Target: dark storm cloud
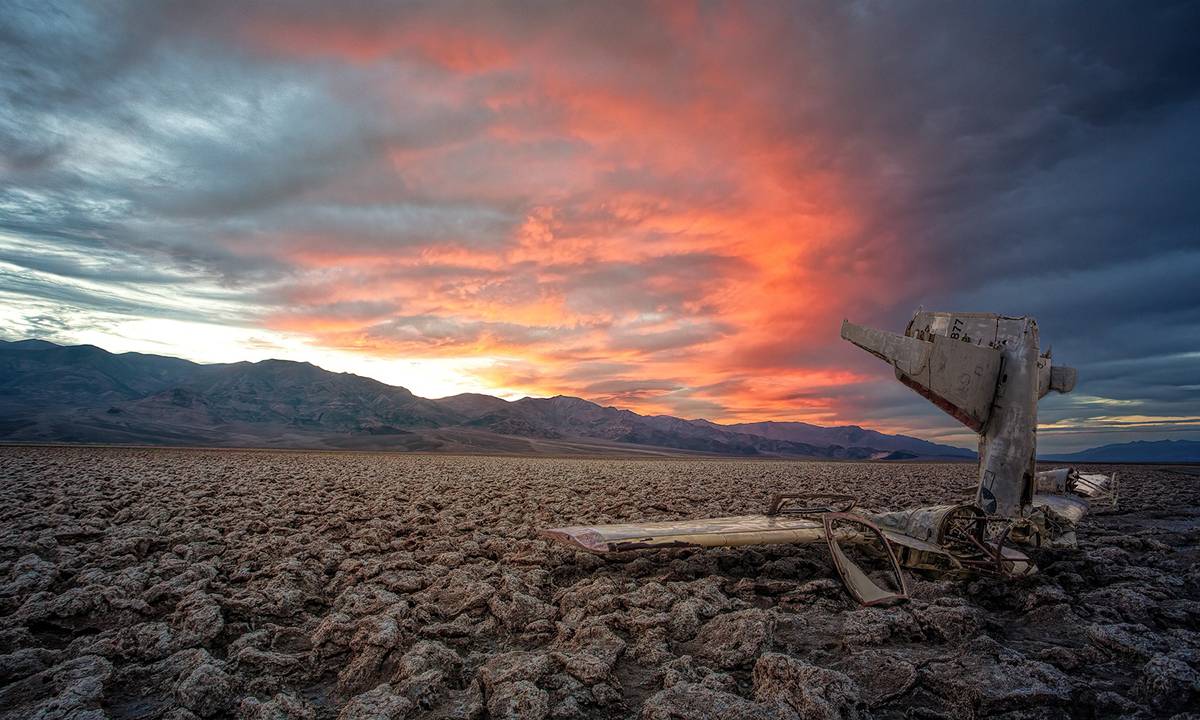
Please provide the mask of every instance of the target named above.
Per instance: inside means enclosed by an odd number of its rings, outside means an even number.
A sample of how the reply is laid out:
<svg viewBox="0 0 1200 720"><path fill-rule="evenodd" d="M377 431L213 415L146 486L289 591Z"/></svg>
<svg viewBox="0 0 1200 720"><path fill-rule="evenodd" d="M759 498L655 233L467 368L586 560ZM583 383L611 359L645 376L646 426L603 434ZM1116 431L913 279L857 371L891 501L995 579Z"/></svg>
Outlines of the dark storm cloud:
<svg viewBox="0 0 1200 720"><path fill-rule="evenodd" d="M867 180L858 186L874 218L865 231L904 238L903 252L919 261L918 277L865 319L898 330L916 306L1038 316L1044 343L1054 346L1056 359L1081 369L1077 395L1043 400L1048 419L1071 413L1082 424L1098 414L1200 416L1200 252L1200 205L1191 199L1200 175L1200 66L1185 59L1192 53L1200 8L1195 2L1132 6L1120 3L991 5L977 4L935 5L913 3L872 8L861 18L825 18L814 25L827 35L823 49L841 61L829 64L838 110L829 117L850 124L847 145L835 150L837 162ZM855 405L863 418L907 417L915 424L944 419L911 399L881 387L868 389ZM847 347L838 351L853 367L891 379L883 366ZM1130 402L1120 406L1076 406L1080 394ZM797 24L813 30L806 10L798 11ZM814 359L802 349L795 350L796 362ZM1113 441L1099 436L1070 441L1078 446L1093 440ZM895 167L872 167L878 157Z"/></svg>
<svg viewBox="0 0 1200 720"><path fill-rule="evenodd" d="M306 203L301 206L284 206L259 214L258 222L267 229L261 233L282 246L277 249L285 252L292 249L333 250L339 258L352 259L357 255L369 256L384 251L394 251L453 243L471 247L486 247L501 244L519 219L499 208L459 203L410 202L351 205ZM297 238L311 238L307 242Z"/></svg>
<svg viewBox="0 0 1200 720"><path fill-rule="evenodd" d="M221 224L201 229L178 217L193 212L224 215L235 206L253 206L262 198L278 197L283 187L302 187L294 172L274 173L278 166L260 162L287 141L311 149L312 139L305 132L328 137L333 128L315 118L312 109L294 114L315 125L272 135L270 123L286 110L305 110L301 103L280 108L263 107L264 92L277 77L241 72L236 62L202 46L181 48L163 11L101 3L61 7L32 3L13 5L0 46L0 95L8 101L0 114L0 170L9 189L0 196L0 231L46 242L60 259L75 253L82 258L125 253L133 264L234 277L264 269L264 263L238 258L213 243ZM45 266L48 260L35 250L30 253L29 267ZM296 157L296 152L275 152L280 161ZM78 277L64 264L58 269Z"/></svg>
<svg viewBox="0 0 1200 720"><path fill-rule="evenodd" d="M437 230L418 229L403 209L308 206L299 199L375 155L390 142L428 134L452 137L447 113L428 110L393 122L377 103L383 102L361 77L332 76L327 68L262 61L229 39L204 33L220 23L185 4L90 4L56 7L34 3L13 7L0 40L0 93L9 109L0 111L0 168L13 192L5 192L0 229L49 240L85 253L97 244L118 247L231 280L272 263L218 246L221 239L296 228L367 235L403 231L437 242ZM444 224L465 225L470 208L457 208ZM408 212L419 226L436 208L417 207ZM479 214L496 215L492 208L478 208Z"/></svg>

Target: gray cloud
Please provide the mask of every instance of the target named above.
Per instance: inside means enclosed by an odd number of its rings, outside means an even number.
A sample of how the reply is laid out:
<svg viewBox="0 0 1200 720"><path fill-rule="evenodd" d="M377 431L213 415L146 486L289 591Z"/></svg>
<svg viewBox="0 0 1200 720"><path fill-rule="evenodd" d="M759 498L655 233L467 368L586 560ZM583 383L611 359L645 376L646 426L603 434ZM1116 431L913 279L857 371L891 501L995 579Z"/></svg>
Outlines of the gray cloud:
<svg viewBox="0 0 1200 720"><path fill-rule="evenodd" d="M425 344L441 347L470 345L486 339L496 343L528 346L578 335L582 328L533 326L502 322L465 321L450 317L423 315L419 316L399 316L372 326L369 331L372 336L382 340L404 343Z"/></svg>

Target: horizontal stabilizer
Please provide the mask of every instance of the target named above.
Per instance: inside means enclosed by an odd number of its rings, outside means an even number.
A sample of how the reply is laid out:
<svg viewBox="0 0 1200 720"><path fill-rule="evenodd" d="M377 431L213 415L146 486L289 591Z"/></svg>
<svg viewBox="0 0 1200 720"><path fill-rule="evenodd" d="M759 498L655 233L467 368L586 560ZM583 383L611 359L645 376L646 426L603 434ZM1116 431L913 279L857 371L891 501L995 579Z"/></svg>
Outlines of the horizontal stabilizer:
<svg viewBox="0 0 1200 720"><path fill-rule="evenodd" d="M855 324L844 319L841 331L841 337L892 365L905 375L917 375L925 367L932 344L921 340Z"/></svg>
<svg viewBox="0 0 1200 720"><path fill-rule="evenodd" d="M988 420L997 386L1001 362L1000 352L994 348L977 345L939 334L932 335L932 341L894 334L844 321L841 332L842 337L894 366L898 379L973 430L980 431Z"/></svg>
<svg viewBox="0 0 1200 720"><path fill-rule="evenodd" d="M1077 379L1077 372L1075 368L1064 366L1053 366L1050 371L1050 378L1049 389L1061 393L1069 393L1074 389Z"/></svg>

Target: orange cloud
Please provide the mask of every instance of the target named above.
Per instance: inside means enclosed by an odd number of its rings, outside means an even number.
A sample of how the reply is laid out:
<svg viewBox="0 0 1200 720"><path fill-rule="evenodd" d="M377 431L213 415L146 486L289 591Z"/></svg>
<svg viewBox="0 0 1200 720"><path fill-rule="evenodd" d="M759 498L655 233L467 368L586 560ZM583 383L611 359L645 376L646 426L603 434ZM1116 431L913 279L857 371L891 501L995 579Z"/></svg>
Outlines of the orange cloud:
<svg viewBox="0 0 1200 720"><path fill-rule="evenodd" d="M821 88L788 86L791 75L773 70L771 51L738 10L704 11L689 3L664 3L649 23L627 36L590 37L585 26L549 23L522 30L429 11L365 27L324 20L256 18L240 29L244 41L265 52L367 66L397 128L434 106L446 117L424 129L429 143L415 130L384 139L369 171L374 182L342 177L325 190L325 199L352 200L355 186L370 185L371 206L416 204L434 211L381 213L379 221L331 222L317 233L301 228L272 239L268 249L296 270L277 291L281 309L267 318L270 326L309 334L323 344L394 356L485 356L497 361L477 374L482 389L586 395L644 412L703 414L719 419L828 418L838 413L832 390L864 379L809 351L833 346L840 317L873 310L918 274L888 235L873 233L864 199L853 192L859 178L829 155L829 146L845 141L827 127L804 120L808 101L794 97ZM433 64L437 80L399 72L413 63ZM464 129L440 135L446 124Z"/></svg>

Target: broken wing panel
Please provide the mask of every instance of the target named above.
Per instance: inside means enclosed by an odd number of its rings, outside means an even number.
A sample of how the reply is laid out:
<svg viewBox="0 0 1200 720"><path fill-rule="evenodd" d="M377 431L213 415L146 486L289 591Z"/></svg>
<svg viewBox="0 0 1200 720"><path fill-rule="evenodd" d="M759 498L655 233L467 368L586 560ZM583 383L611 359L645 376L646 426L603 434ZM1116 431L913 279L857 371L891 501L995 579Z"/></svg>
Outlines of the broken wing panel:
<svg viewBox="0 0 1200 720"><path fill-rule="evenodd" d="M564 527L542 531L541 535L555 541L597 553L645 549L688 547L725 547L785 543L808 544L827 542L839 576L852 596L861 603L869 605L907 598L906 585L900 565L892 548L883 533L865 517L850 513L827 513L807 517L754 515L695 520ZM842 543L851 544L878 544L887 558L896 588L890 589L879 585L850 558L841 547Z"/></svg>
<svg viewBox="0 0 1200 720"><path fill-rule="evenodd" d="M1056 469L1043 471L1038 472L1035 477L1035 491L1038 493L1045 493L1062 494L1068 491L1068 481L1071 472L1071 468L1060 468Z"/></svg>
<svg viewBox="0 0 1200 720"><path fill-rule="evenodd" d="M1034 504L1038 504L1037 499L1052 496L1066 496L1087 505L1086 499L1098 501L1108 501L1112 506L1116 506L1117 492L1117 474L1110 475L1081 473L1073 468L1067 467L1042 471L1036 474L1036 493Z"/></svg>
<svg viewBox="0 0 1200 720"><path fill-rule="evenodd" d="M820 521L801 517L754 515L745 515L711 519L565 527L541 531L544 537L593 552L599 553L652 548L687 547L720 547L761 544L794 543L808 544L825 540L824 528Z"/></svg>
<svg viewBox="0 0 1200 720"><path fill-rule="evenodd" d="M1074 492L1093 500L1107 500L1113 508L1117 505L1118 491L1118 475L1115 473L1111 475L1078 473L1076 477L1073 489Z"/></svg>
<svg viewBox="0 0 1200 720"><path fill-rule="evenodd" d="M1036 508L1047 508L1068 521L1074 526L1078 524L1090 510L1089 503L1081 497L1069 494L1048 494L1038 493L1033 496L1032 505Z"/></svg>

